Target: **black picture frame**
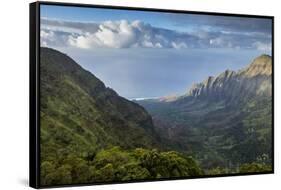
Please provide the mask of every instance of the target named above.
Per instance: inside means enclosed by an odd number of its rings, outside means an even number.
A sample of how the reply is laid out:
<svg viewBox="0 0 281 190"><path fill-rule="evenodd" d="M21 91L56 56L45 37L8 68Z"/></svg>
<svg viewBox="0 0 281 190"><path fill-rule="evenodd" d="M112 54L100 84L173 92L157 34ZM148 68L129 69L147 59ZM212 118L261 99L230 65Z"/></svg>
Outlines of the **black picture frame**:
<svg viewBox="0 0 281 190"><path fill-rule="evenodd" d="M153 8L131 7L120 6L98 5L89 4L67 3L55 2L39 1L29 4L30 9L29 28L29 49L30 68L29 95L29 124L30 122L29 131L29 183L30 187L37 188L65 187L74 186L81 186L105 184L119 184L124 183L147 182L169 180L176 180L200 178L228 177L237 176L267 174L274 174L274 16L253 15L243 14L223 13L180 10L160 9ZM40 183L40 119L39 115L40 109L40 5L52 5L74 7L82 7L106 9L131 10L153 12L176 13L203 15L228 16L235 17L258 18L264 18L271 19L272 23L272 95L272 171L255 173L224 174L214 175L207 175L192 177L186 177L162 179L144 180L139 180L116 182L93 183L77 184L53 186L41 186Z"/></svg>

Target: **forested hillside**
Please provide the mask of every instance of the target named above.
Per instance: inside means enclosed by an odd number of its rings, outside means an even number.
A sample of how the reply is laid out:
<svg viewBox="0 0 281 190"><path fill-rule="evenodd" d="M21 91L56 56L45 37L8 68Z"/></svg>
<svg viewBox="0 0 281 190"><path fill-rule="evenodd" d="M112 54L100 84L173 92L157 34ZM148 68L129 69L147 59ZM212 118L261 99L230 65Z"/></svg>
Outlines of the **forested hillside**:
<svg viewBox="0 0 281 190"><path fill-rule="evenodd" d="M41 48L40 67L40 100L41 104L40 117L40 132L41 136L40 140L41 162L41 186L52 185L82 183L93 183L98 182L135 180L202 175L202 171L194 160L189 156L173 151L164 151L164 147L160 142L160 136L156 133L151 117L143 107L137 104L119 96L115 91L107 87L97 78L92 74L81 67L73 60L66 55L58 51L47 48Z"/></svg>

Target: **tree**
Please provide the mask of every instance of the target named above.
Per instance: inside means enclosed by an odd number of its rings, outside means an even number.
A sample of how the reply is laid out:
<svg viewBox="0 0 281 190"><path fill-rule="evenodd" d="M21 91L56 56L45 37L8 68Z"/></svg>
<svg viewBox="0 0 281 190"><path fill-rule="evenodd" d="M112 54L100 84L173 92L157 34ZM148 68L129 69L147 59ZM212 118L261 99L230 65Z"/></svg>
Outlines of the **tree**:
<svg viewBox="0 0 281 190"><path fill-rule="evenodd" d="M253 162L253 163L242 164L239 169L239 170L241 173L245 173L260 172L271 171L272 169L271 165L264 164L260 163Z"/></svg>

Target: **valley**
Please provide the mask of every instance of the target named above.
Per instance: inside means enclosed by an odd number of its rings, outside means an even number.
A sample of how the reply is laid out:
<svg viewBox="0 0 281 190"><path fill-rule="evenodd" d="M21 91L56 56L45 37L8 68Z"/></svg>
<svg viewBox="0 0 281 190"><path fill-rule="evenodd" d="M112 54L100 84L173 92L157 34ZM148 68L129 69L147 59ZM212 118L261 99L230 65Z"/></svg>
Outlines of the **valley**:
<svg viewBox="0 0 281 190"><path fill-rule="evenodd" d="M272 88L271 84L272 76L272 69L271 57L267 55L262 55L258 57L247 67L238 71L233 71L227 70L215 77L211 76L201 83L195 83L183 96L136 101L136 102L145 107L152 116L153 120L158 132L168 143L173 148L179 151L191 154L198 160L207 173L212 174L214 168L222 169L222 173L235 173L239 171L240 166L246 163L253 163L258 162L269 165L272 161L271 153L272 135Z"/></svg>
<svg viewBox="0 0 281 190"><path fill-rule="evenodd" d="M271 171L272 155L272 85L271 56L263 55L257 58L246 68L239 71L226 71L214 77L209 77L201 83L195 83L191 89L181 96L170 98L158 98L131 101L118 95L113 89L105 86L103 82L90 72L84 69L67 55L51 48L41 48L40 67L40 142L41 162L40 166L41 174L40 178L42 186L69 184L130 181L131 180L151 180L173 178L199 177L205 175L216 175L238 173L251 173Z"/></svg>

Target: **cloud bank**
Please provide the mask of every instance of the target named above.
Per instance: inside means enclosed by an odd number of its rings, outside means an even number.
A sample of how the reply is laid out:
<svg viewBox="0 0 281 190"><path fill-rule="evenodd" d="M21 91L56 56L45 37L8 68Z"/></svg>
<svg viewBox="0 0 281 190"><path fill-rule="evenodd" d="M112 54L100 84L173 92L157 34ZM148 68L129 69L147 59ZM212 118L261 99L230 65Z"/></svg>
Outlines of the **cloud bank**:
<svg viewBox="0 0 281 190"><path fill-rule="evenodd" d="M271 35L264 29L259 31L257 27L256 31L252 29L239 31L233 28L233 29L222 22L218 26L227 28L229 30L223 30L223 28L214 30L207 27L198 28L195 32L180 32L175 30L156 27L138 20L130 21L126 20L112 21L105 21L100 23L90 22L74 22L59 20L54 20L45 18L41 18L41 45L51 47L72 47L84 49L107 48L163 48L186 49L191 48L222 48L245 49L253 49L267 51L271 51ZM249 28L254 28L258 26L251 24ZM241 29L246 26L240 24ZM235 20L236 25L239 25Z"/></svg>

